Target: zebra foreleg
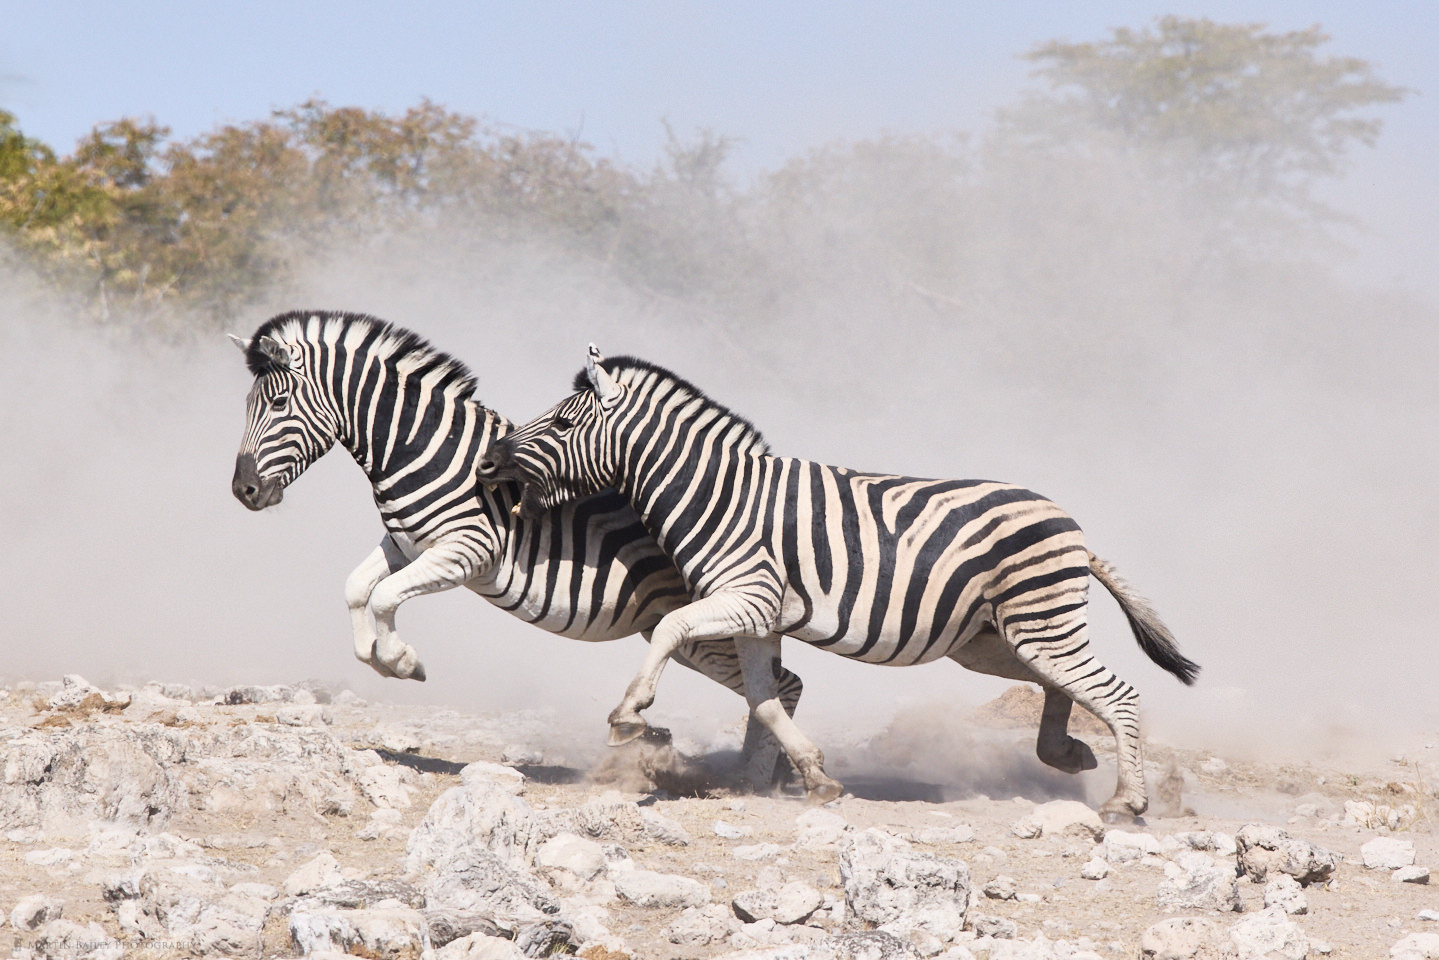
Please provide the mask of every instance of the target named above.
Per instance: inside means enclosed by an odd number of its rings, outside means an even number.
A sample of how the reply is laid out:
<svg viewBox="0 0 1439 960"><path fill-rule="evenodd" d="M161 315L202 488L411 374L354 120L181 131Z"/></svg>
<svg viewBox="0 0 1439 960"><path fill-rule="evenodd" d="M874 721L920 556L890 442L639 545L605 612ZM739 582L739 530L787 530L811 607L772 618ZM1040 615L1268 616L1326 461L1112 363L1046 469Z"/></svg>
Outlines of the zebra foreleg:
<svg viewBox="0 0 1439 960"><path fill-rule="evenodd" d="M785 708L778 694L778 683L780 656L780 639L776 634L761 638L737 637L735 641L744 675L746 694L753 714L779 741L803 778L809 799L816 803L824 803L841 796L843 785L824 774L822 751L804 735Z"/></svg>
<svg viewBox="0 0 1439 960"><path fill-rule="evenodd" d="M455 539L438 543L428 548L405 567L380 581L371 593L369 605L375 624L374 660L390 671L393 676L424 681L427 675L416 651L398 638L395 626L395 615L400 604L412 598L454 588L473 578L479 571L480 547L465 540Z"/></svg>
<svg viewBox="0 0 1439 960"><path fill-rule="evenodd" d="M381 542L347 578L345 586L346 601L351 617L355 657L370 666L383 676L394 677L393 672L374 658L376 634L373 618L369 609L370 597L376 585L386 577L404 567L408 562L387 535Z"/></svg>
<svg viewBox="0 0 1439 960"><path fill-rule="evenodd" d="M768 635L773 612L766 618L746 595L730 592L704 597L665 615L654 629L645 659L639 671L629 685L621 702L609 715L609 745L618 746L638 738L646 728L646 722L639 712L653 704L658 681L665 665L684 644L734 637L737 642L744 635Z"/></svg>

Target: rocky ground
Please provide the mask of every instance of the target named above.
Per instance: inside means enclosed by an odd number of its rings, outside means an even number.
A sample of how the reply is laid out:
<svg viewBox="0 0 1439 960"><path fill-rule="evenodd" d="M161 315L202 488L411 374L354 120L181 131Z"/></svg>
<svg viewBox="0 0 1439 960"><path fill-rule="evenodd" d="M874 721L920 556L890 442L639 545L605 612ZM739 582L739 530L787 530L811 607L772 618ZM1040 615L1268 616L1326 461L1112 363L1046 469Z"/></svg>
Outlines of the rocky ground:
<svg viewBox="0 0 1439 960"><path fill-rule="evenodd" d="M1038 694L1018 687L971 718L959 765L1010 765L1008 774L938 784L890 764L886 776L866 776L865 763L902 753L929 738L922 724L853 743L824 742L850 793L821 809L786 791L765 797L733 793L716 758L739 743L740 730L700 747L654 739L583 762L556 741L552 718L533 714L485 716L372 703L316 683L217 690L166 684L103 691L73 677L0 689L0 736L5 743L0 802L0 945L11 957L354 956L454 960L576 953L587 958L1010 958L1439 957L1439 899L1427 868L1439 864L1433 743L1370 764L1260 765L1150 743L1152 809L1142 823L1101 825L1074 779L1040 770L1031 758ZM1108 736L1080 731L1100 756L1101 789L1113 772Z"/></svg>

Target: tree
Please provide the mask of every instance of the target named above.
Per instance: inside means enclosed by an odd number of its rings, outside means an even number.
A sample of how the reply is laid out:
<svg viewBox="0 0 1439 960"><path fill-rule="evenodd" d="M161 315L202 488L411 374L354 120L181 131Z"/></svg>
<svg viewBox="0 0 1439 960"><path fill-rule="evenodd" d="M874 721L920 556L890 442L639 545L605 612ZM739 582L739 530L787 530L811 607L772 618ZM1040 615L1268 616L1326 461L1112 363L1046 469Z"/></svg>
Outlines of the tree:
<svg viewBox="0 0 1439 960"><path fill-rule="evenodd" d="M1319 51L1330 39L1318 26L1286 33L1268 32L1262 24L1225 24L1166 15L1144 30L1115 29L1108 40L1090 43L1048 42L1025 54L1046 88L1001 117L1006 131L1049 149L1083 151L1097 144L1096 133L1139 155L1154 169L1237 200L1261 200L1303 215L1328 214L1309 193L1315 179L1342 174L1354 146L1373 146L1382 126L1371 108L1400 100L1410 91L1383 83L1363 59L1326 55Z"/></svg>

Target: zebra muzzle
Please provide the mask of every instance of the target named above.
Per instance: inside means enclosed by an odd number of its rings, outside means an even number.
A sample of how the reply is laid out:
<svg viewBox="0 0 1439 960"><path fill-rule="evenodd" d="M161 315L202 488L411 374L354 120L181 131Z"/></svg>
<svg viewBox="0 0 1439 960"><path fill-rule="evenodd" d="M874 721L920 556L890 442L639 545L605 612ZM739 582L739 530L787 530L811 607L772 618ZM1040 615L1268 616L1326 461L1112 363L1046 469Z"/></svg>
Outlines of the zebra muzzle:
<svg viewBox="0 0 1439 960"><path fill-rule="evenodd" d="M242 454L237 457L235 472L232 481L232 494L250 510L258 511L281 502L283 495L283 485L276 477L264 478L259 474L255 458L252 454Z"/></svg>

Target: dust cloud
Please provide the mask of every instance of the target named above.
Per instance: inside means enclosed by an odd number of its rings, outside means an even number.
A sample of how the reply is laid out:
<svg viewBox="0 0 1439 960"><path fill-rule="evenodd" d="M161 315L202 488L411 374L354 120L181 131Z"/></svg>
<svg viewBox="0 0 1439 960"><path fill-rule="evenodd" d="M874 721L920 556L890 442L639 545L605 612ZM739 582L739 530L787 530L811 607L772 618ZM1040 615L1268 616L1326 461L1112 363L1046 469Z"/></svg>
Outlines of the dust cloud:
<svg viewBox="0 0 1439 960"><path fill-rule="evenodd" d="M563 396L587 342L668 365L753 420L779 452L870 470L1011 480L1048 495L1077 517L1094 548L1150 598L1204 674L1187 690L1142 657L1110 598L1095 589L1094 643L1102 658L1141 690L1149 732L1172 742L1250 752L1323 751L1357 740L1395 742L1439 723L1432 596L1437 578L1435 306L1411 295L1339 281L1325 253L1245 258L1226 245L1226 225L1185 195L1141 183L1123 160L995 162L978 174L938 140L881 138L826 147L745 188L751 199L728 224L751 252L701 292L656 287L543 236L501 241L473 224L374 234L362 245L332 254L236 324L244 335L276 311L308 307L365 311L416 330L475 369L480 400L521 421ZM220 684L326 678L374 698L447 704L465 712L532 707L600 743L605 716L642 654L639 638L591 646L532 630L463 591L412 601L399 613L400 634L420 651L431 679L425 685L381 679L351 657L342 581L382 534L363 476L342 451L330 453L289 489L281 506L252 516L228 492L249 381L239 354L218 334L176 347L92 326L11 265L0 274L2 437L8 455L0 501L7 679L46 679L75 671L98 683L174 680ZM943 663L899 671L854 664L791 642L784 656L808 683L799 718L820 741L928 728L939 713L957 717L1008 686ZM671 667L650 718L703 745L743 713L739 700ZM973 749L947 734L925 748L963 760Z"/></svg>

